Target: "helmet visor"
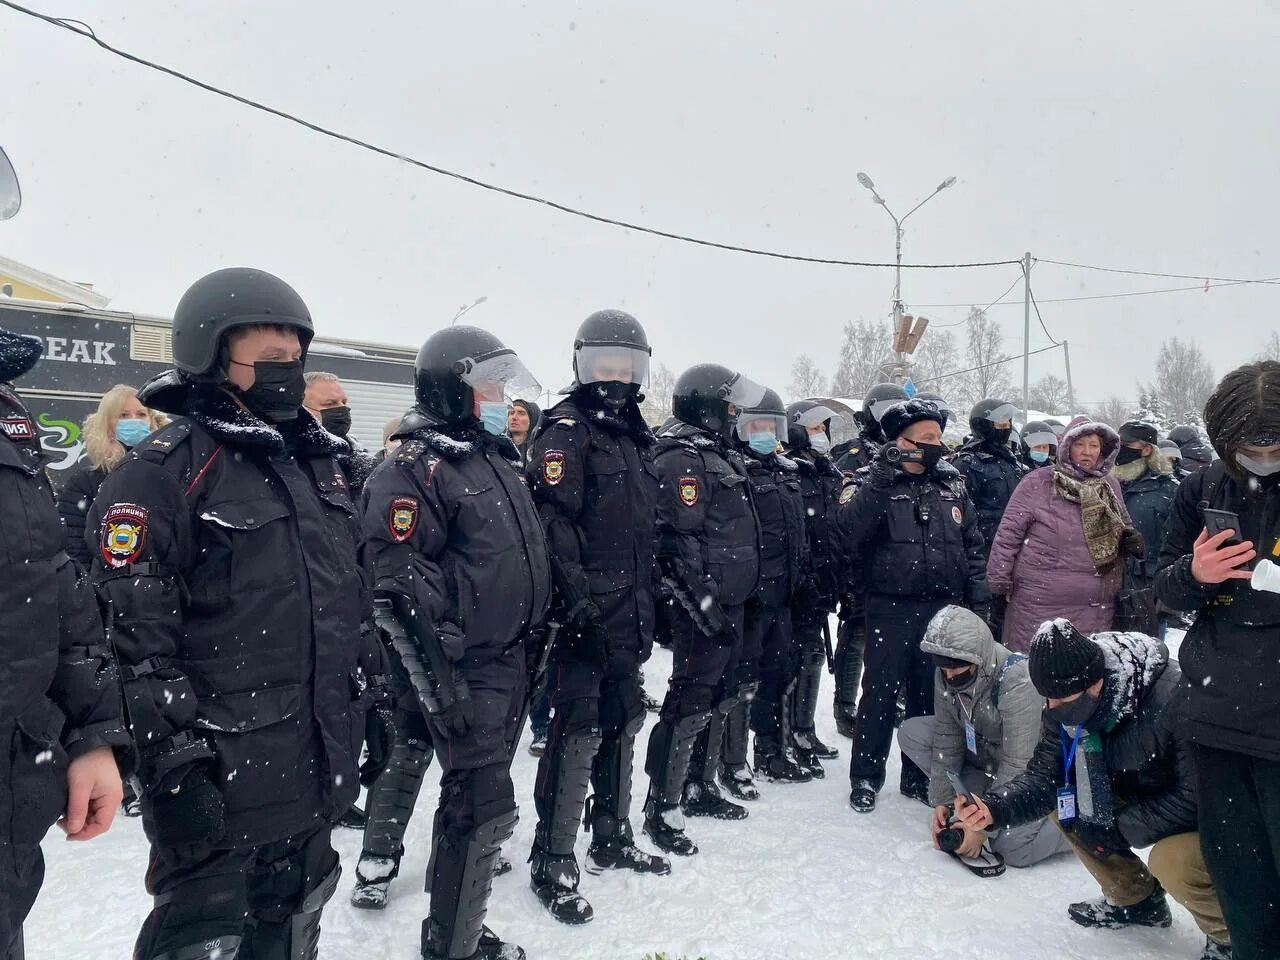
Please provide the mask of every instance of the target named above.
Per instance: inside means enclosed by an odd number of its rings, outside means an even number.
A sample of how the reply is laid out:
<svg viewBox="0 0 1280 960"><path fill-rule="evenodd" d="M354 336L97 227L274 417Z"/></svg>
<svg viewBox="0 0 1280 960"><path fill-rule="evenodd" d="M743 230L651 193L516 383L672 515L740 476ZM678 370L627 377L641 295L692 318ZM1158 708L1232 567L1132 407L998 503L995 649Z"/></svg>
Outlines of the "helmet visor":
<svg viewBox="0 0 1280 960"><path fill-rule="evenodd" d="M884 414L892 407L899 404L907 402L904 398L899 397L897 398L889 398L873 402L870 406L870 411L873 418L879 423L882 419Z"/></svg>
<svg viewBox="0 0 1280 960"><path fill-rule="evenodd" d="M1040 430L1038 429L1030 433L1024 434L1022 438L1024 443L1030 448L1044 445L1055 446L1059 443L1058 436L1051 431Z"/></svg>
<svg viewBox="0 0 1280 960"><path fill-rule="evenodd" d="M839 419L839 414L827 407L819 405L796 416L795 423L807 429L821 425L827 421Z"/></svg>
<svg viewBox="0 0 1280 960"><path fill-rule="evenodd" d="M745 410L741 412L738 417L735 428L738 438L745 442L749 442L754 435L767 433L771 435L776 442L784 441L787 436L787 425L785 416L772 411Z"/></svg>
<svg viewBox="0 0 1280 960"><path fill-rule="evenodd" d="M741 374L735 374L721 389L720 395L722 399L742 410L758 406L764 398L766 388L758 384Z"/></svg>
<svg viewBox="0 0 1280 960"><path fill-rule="evenodd" d="M463 381L472 388L478 399L493 402L505 400L509 402L518 399L537 401L542 391L541 386L513 350L501 350L479 358L465 358L455 363L455 370Z"/></svg>
<svg viewBox="0 0 1280 960"><path fill-rule="evenodd" d="M997 423L1003 421L1008 421L1012 422L1020 413L1020 409L1012 404L1005 403L992 409L992 410L985 414L985 419L993 423Z"/></svg>
<svg viewBox="0 0 1280 960"><path fill-rule="evenodd" d="M575 362L579 384L586 384L617 382L644 387L648 382L649 365L650 357L648 351L623 344L584 344L575 350Z"/></svg>

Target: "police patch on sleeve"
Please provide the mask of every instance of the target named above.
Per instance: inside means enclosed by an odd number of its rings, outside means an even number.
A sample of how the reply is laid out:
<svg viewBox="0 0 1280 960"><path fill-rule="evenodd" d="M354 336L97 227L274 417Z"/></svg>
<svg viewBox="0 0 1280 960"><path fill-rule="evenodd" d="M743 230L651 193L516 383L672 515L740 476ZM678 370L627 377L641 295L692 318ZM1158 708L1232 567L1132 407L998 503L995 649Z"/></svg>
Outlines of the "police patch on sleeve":
<svg viewBox="0 0 1280 960"><path fill-rule="evenodd" d="M550 486L558 485L562 480L564 476L566 456L562 450L549 449L544 453L542 465L542 478Z"/></svg>
<svg viewBox="0 0 1280 960"><path fill-rule="evenodd" d="M420 509L420 504L415 498L407 497L396 497L391 500L388 519L389 531L393 540L398 543L404 542L412 536L418 524Z"/></svg>
<svg viewBox="0 0 1280 960"><path fill-rule="evenodd" d="M952 511L952 515L954 522L958 525L963 525L963 512L959 506L953 506Z"/></svg>
<svg viewBox="0 0 1280 960"><path fill-rule="evenodd" d="M101 554L105 563L112 568L122 568L136 561L145 547L149 518L148 510L135 504L119 503L109 508L102 521Z"/></svg>
<svg viewBox="0 0 1280 960"><path fill-rule="evenodd" d="M696 505L700 499L700 488L698 478L693 476L682 476L678 482L678 493L681 503L690 508Z"/></svg>
<svg viewBox="0 0 1280 960"><path fill-rule="evenodd" d="M854 483L850 482L846 482L840 492L838 499L839 504L843 505L849 503L853 498L856 488Z"/></svg>

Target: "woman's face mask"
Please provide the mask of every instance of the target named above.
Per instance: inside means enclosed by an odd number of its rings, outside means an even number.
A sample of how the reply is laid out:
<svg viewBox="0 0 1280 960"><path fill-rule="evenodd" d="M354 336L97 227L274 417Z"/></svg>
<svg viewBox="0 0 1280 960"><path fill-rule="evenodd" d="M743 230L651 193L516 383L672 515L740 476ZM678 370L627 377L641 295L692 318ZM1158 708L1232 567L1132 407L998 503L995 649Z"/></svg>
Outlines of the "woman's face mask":
<svg viewBox="0 0 1280 960"><path fill-rule="evenodd" d="M152 431L147 421L134 419L120 419L116 425L115 434L117 441L127 448L131 448L144 440Z"/></svg>

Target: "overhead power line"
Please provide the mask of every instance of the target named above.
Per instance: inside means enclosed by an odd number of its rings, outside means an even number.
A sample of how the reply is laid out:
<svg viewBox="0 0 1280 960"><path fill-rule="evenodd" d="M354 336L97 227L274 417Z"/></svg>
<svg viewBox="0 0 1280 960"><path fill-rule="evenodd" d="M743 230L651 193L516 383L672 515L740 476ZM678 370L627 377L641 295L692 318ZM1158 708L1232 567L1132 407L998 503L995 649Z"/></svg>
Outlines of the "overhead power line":
<svg viewBox="0 0 1280 960"><path fill-rule="evenodd" d="M1080 302L1195 291L1207 292L1204 282L1193 286L1122 292L1110 294L1084 295L1073 297L1047 298L1041 302L1048 304ZM1214 282L1209 282L1207 290L1244 285L1275 285L1280 282L1280 277L1251 280L1241 280ZM914 304L915 309L972 307L972 303ZM995 306L1022 306L1021 300L1005 301L1005 295L988 305L988 309Z"/></svg>
<svg viewBox="0 0 1280 960"><path fill-rule="evenodd" d="M862 261L794 254L705 239L642 225L594 213L559 202L475 178L354 137L201 80L172 68L121 49L100 38L92 27L80 21L53 17L8 0L0 0L0 5L90 40L103 50L132 63L161 73L242 105L298 125L322 135L383 156L508 197L538 204L580 218L670 240L733 252L782 260L831 265L873 268L948 269L990 267L1017 264L1019 260L1006 260L954 263L906 264Z"/></svg>
<svg viewBox="0 0 1280 960"><path fill-rule="evenodd" d="M1027 357L1058 349L1061 345L1055 344L1022 354L1005 357L999 360L959 370L952 371L936 376L913 381L918 385L947 379L951 377L990 368Z"/></svg>
<svg viewBox="0 0 1280 960"><path fill-rule="evenodd" d="M1035 262L1116 274L1190 280L1213 281L1224 283L1277 283L1277 278L1263 279L1249 279L1234 277L1221 277L1192 274L1181 274L1139 270L1088 264L1044 258L1032 258Z"/></svg>
<svg viewBox="0 0 1280 960"><path fill-rule="evenodd" d="M988 304L981 310L984 312L1000 302L1015 288L1022 277L1020 272L1006 290ZM963 320L942 324L930 324L935 329L943 329L955 327L963 325L969 321L967 317ZM947 306L951 307L968 306L974 306L967 304L931 305L921 305L922 309L932 306Z"/></svg>

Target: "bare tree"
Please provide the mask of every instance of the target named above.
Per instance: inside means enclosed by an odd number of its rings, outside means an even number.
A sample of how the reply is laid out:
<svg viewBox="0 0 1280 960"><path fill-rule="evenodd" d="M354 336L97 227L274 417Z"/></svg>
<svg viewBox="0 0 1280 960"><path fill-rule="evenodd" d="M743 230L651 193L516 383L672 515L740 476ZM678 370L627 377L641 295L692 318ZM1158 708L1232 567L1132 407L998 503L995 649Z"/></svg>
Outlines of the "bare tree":
<svg viewBox="0 0 1280 960"><path fill-rule="evenodd" d="M645 399L641 406L642 415L651 426L657 426L666 421L671 415L671 404L676 378L672 371L664 364L660 363L651 371L649 383L645 389Z"/></svg>
<svg viewBox="0 0 1280 960"><path fill-rule="evenodd" d="M952 402L962 399L960 395L964 392L964 376L955 372L963 367L955 335L948 330L928 333L915 354L915 365L912 372L913 380L921 392L935 393Z"/></svg>
<svg viewBox="0 0 1280 960"><path fill-rule="evenodd" d="M812 358L806 354L801 354L794 361L791 368L791 376L789 391L792 398L799 399L824 396L828 387L826 379Z"/></svg>
<svg viewBox="0 0 1280 960"><path fill-rule="evenodd" d="M1094 406L1086 412L1094 420L1116 428L1129 419L1133 412L1132 403L1120 397L1113 395L1102 403Z"/></svg>
<svg viewBox="0 0 1280 960"><path fill-rule="evenodd" d="M1015 396L1013 383L1008 362L1012 358L1004 349L1002 331L998 324L986 315L985 311L975 307L970 310L966 325L966 335L967 339L965 357L968 366L976 368L966 375L967 394L964 398L967 405L972 405L983 399L991 397L1013 400Z"/></svg>
<svg viewBox="0 0 1280 960"><path fill-rule="evenodd" d="M844 336L837 367L833 374L831 382L831 392L833 396L856 399L861 399L872 386L881 381L880 364L890 354L891 342L890 332L887 325L860 320L856 322L846 321L844 328Z"/></svg>
<svg viewBox="0 0 1280 960"><path fill-rule="evenodd" d="M1069 403L1068 386L1065 380L1053 374L1047 374L1031 385L1029 404L1032 408L1048 414L1058 415L1066 412Z"/></svg>
<svg viewBox="0 0 1280 960"><path fill-rule="evenodd" d="M1155 383L1143 386L1143 394L1159 396L1164 403L1168 422L1176 424L1192 423L1201 416L1205 403L1216 386L1213 370L1196 343L1175 337L1162 343L1156 362Z"/></svg>
<svg viewBox="0 0 1280 960"><path fill-rule="evenodd" d="M1280 332L1272 330L1263 351L1259 356L1259 360L1267 360L1280 361Z"/></svg>

